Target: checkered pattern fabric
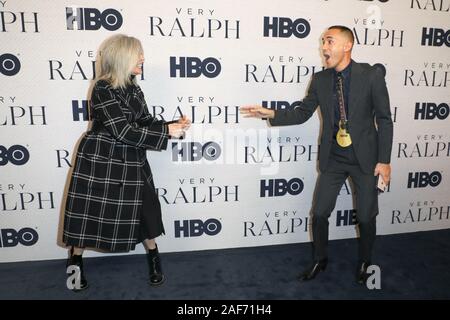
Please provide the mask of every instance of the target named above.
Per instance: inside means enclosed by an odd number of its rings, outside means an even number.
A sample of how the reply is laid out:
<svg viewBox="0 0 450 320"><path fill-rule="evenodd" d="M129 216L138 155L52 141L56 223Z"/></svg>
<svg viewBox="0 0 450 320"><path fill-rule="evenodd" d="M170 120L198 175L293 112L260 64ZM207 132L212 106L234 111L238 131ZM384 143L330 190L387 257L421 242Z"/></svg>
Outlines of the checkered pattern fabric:
<svg viewBox="0 0 450 320"><path fill-rule="evenodd" d="M133 85L125 89L114 89L107 82L100 80L94 86L90 105L92 118L100 122L106 130L100 131L88 131L81 140L77 152L69 187L66 204L64 221L63 242L70 246L97 248L113 252L133 250L138 239L140 218L142 209L143 185L151 181L152 175L146 156L146 149L159 150L166 149L169 136L164 121L157 120L149 114L142 91L139 86Z"/></svg>

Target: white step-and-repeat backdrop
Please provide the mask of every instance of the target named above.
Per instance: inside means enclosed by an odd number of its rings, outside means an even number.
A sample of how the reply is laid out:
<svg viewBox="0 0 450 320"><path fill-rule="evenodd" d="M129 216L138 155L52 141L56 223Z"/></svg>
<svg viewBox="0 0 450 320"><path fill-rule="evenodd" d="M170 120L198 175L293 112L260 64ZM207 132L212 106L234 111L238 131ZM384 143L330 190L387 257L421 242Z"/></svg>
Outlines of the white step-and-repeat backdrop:
<svg viewBox="0 0 450 320"><path fill-rule="evenodd" d="M139 83L145 93L150 112L167 120L177 119L182 113L193 119L192 129L183 141L171 141L166 152L147 152L162 206L166 235L157 239L162 252L259 246L310 241L310 213L317 172L318 137L320 132L320 113L301 126L269 128L264 120L244 119L238 113L239 105L262 104L271 108L294 108L303 97L312 74L324 68L320 48L321 35L328 26L339 24L349 26L355 33L354 61L380 65L385 68L394 122L394 141L392 155L393 176L389 191L381 195L377 234L387 234L449 228L450 150L449 108L450 102L450 0L297 0L275 1L201 0L197 1L45 0L1 0L0 9L0 262L65 258L67 252L60 241L65 196L76 144L87 127L87 93L92 80L98 46L107 37L118 32L132 35L142 40L146 58L144 74ZM330 221L330 236L333 240L357 237L350 183L342 189ZM86 256L101 255L91 251ZM141 245L135 252L144 252Z"/></svg>

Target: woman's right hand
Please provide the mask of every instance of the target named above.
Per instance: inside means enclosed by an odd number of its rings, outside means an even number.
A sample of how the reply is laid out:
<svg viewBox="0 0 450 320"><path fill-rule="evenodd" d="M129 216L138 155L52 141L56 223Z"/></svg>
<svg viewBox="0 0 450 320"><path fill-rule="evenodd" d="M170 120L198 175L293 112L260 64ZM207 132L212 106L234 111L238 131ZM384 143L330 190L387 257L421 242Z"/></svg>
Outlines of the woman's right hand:
<svg viewBox="0 0 450 320"><path fill-rule="evenodd" d="M181 117L177 122L169 124L168 126L169 134L171 137L176 138L184 137L186 131L189 129L191 122L186 116Z"/></svg>
<svg viewBox="0 0 450 320"><path fill-rule="evenodd" d="M185 130L189 129L191 123L190 119L189 119L184 115L183 114L182 118L179 119L177 123L182 124L185 126Z"/></svg>

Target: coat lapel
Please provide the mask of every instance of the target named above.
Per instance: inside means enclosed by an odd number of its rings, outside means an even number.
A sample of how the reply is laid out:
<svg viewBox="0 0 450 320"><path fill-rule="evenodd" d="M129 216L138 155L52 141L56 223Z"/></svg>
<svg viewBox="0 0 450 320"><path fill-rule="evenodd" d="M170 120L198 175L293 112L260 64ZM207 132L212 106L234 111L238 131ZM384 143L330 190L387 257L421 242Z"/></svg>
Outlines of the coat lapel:
<svg viewBox="0 0 450 320"><path fill-rule="evenodd" d="M349 121L353 116L355 112L358 105L358 100L361 95L357 93L361 92L361 91L364 84L363 79L363 70L358 63L354 62L351 68L350 90L349 94L348 113L349 113L348 117Z"/></svg>
<svg viewBox="0 0 450 320"><path fill-rule="evenodd" d="M324 105L325 103L327 113L331 120L332 125L334 125L334 108L333 101L334 87L333 78L333 74L330 69L324 80L325 90L325 98Z"/></svg>
<svg viewBox="0 0 450 320"><path fill-rule="evenodd" d="M122 102L122 110L125 114L129 114L131 118L130 117L129 121L134 122L137 120L138 116L136 112L130 104L130 99L131 101L132 97L127 91L122 88L118 89L117 89L116 93L116 97Z"/></svg>

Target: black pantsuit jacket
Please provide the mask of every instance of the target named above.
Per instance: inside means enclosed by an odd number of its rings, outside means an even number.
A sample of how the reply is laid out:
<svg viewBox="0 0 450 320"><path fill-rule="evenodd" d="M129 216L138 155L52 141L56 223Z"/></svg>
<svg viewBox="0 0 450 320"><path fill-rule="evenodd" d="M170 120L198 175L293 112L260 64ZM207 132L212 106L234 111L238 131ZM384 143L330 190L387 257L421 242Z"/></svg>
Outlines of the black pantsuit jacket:
<svg viewBox="0 0 450 320"><path fill-rule="evenodd" d="M373 173L376 163L390 163L393 135L393 126L390 109L389 98L383 73L379 68L373 67L368 64L354 62L351 71L351 77L348 118L348 130L351 136L356 157L363 172L367 174ZM332 69L327 69L313 75L307 96L303 100L300 106L292 110L279 110L275 112L275 117L269 120L272 126L301 124L310 118L319 105L324 123L320 141L319 164L320 171L324 172L327 167L333 140L334 118L333 92L334 88Z"/></svg>

